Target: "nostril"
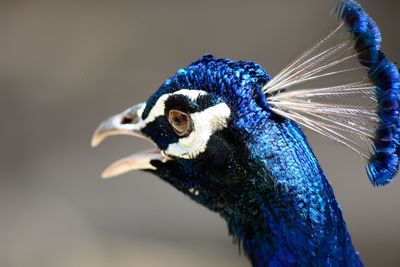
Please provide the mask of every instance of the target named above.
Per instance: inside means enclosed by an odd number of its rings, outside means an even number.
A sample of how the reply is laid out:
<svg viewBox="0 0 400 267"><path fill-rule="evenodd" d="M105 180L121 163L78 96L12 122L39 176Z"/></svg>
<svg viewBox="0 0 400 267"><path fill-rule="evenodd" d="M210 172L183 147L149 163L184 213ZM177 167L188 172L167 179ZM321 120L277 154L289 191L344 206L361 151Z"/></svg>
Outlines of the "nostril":
<svg viewBox="0 0 400 267"><path fill-rule="evenodd" d="M138 104L124 111L120 116L120 123L121 125L128 124L136 124L140 122L141 120L141 114L140 110L143 108L144 104Z"/></svg>
<svg viewBox="0 0 400 267"><path fill-rule="evenodd" d="M126 115L122 118L121 123L122 124L134 124L138 122L139 120L139 116L136 114L130 114Z"/></svg>
<svg viewBox="0 0 400 267"><path fill-rule="evenodd" d="M129 117L123 117L121 121L121 124L131 124L133 121L133 119Z"/></svg>

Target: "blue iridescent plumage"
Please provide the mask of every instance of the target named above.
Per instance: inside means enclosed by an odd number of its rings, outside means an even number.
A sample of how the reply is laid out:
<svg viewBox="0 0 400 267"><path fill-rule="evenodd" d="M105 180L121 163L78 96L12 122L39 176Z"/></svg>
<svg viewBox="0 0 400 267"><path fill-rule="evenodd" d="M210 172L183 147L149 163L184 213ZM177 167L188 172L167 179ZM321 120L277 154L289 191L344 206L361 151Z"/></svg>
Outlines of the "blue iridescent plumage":
<svg viewBox="0 0 400 267"><path fill-rule="evenodd" d="M233 133L221 133L231 137L235 146L241 151L228 151L241 156L243 172L235 172L236 179L248 181L239 188L230 188L229 193L235 195L234 199L219 200L215 195L209 201L210 192L205 200L198 196L190 195L194 200L219 213L227 220L230 233L240 242L255 266L361 266L360 259L354 250L339 207L336 202L331 188L299 127L289 120L278 118L270 112L261 88L269 79L268 74L257 64L245 61L237 62L226 59L216 59L208 54L186 68L178 71L176 75L168 79L150 99L143 115L145 119L148 112L159 97L169 92L175 92L180 88L201 89L214 93L224 101L235 107L233 117L228 128L235 129ZM155 163L158 168L156 173L181 191L186 192L188 187L200 188L204 191L211 186L210 180L200 181L196 178L191 178L192 174L208 177L202 165L203 158L198 158L194 168L192 159L189 175L180 169L176 171L179 178L171 178L171 166ZM163 168L168 169L168 175L163 174ZM181 165L189 166L188 162L184 160ZM207 167L212 169L217 168L207 163ZM243 185L250 187L243 192ZM224 202L224 210L218 208Z"/></svg>
<svg viewBox="0 0 400 267"><path fill-rule="evenodd" d="M378 99L379 109L378 115L380 120L380 123L374 140L375 152L370 159L367 170L369 178L374 185L383 185L389 183L398 172L399 164L398 150L400 138L399 112L399 91L400 87L399 72L397 66L391 62L386 58L385 54L380 51L381 39L381 34L376 24L355 0L348 0L341 3L340 8L339 15L345 22L356 40L356 44L355 49L360 52L360 62L369 68L368 74L376 86L376 94Z"/></svg>
<svg viewBox="0 0 400 267"><path fill-rule="evenodd" d="M133 157L116 163L106 170L107 178L132 170L141 169L155 174L195 201L219 214L226 220L230 233L244 250L254 266L364 266L353 246L339 205L336 200L331 187L300 128L304 126L343 144L357 151L359 144L339 131L355 136L360 140L373 143L372 154L363 156L369 159L367 167L368 176L374 185L383 185L389 183L397 173L399 165L398 155L400 138L399 111L399 73L397 67L387 59L380 50L381 34L375 23L355 0L348 0L340 3L336 11L351 37L322 51L317 50L341 29L341 25L273 78L258 64L248 61L234 61L206 55L166 80L147 102L131 108L105 121L96 131L93 141L94 146L110 135L121 134L136 135L150 140L157 145L158 150L142 153L143 158ZM294 85L321 78L328 79L337 74L348 73L353 80L354 71L359 71L365 76L361 81L290 91ZM375 103L375 108L365 108L351 105L331 104L314 101L314 97L359 95L366 96ZM342 63L354 58L361 67L332 70Z"/></svg>

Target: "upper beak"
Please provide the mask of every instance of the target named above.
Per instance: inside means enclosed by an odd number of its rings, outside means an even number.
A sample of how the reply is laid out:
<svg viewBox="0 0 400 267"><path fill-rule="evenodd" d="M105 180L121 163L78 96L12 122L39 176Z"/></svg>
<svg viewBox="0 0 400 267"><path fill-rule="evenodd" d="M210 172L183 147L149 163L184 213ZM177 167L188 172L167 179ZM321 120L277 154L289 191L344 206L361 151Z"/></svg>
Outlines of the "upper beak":
<svg viewBox="0 0 400 267"><path fill-rule="evenodd" d="M144 102L130 108L119 114L113 116L107 119L100 124L95 131L92 138L91 142L91 146L94 147L98 146L103 140L110 136L119 135L129 135L147 139L149 139L143 135L140 130L143 126L143 122L141 118L141 114L145 106Z"/></svg>
<svg viewBox="0 0 400 267"><path fill-rule="evenodd" d="M105 139L110 136L119 135L128 135L138 137L152 142L149 138L144 135L141 131L145 124L141 117L143 111L145 107L145 103L141 103L130 108L119 114L112 116L101 123L94 132L91 142L91 146L95 147L101 143ZM131 155L116 162L107 167L102 174L102 178L110 178L127 172L133 170L156 169L151 163L152 160L157 160L166 161L166 157L164 157L158 149L154 149L145 151Z"/></svg>

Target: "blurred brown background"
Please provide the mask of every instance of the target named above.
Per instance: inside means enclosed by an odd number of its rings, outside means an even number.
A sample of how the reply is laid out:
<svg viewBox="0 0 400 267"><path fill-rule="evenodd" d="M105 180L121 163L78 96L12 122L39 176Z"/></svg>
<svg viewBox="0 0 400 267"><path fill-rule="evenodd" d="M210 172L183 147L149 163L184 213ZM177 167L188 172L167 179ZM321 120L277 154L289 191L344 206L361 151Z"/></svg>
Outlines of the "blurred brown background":
<svg viewBox="0 0 400 267"><path fill-rule="evenodd" d="M165 78L205 53L211 52L216 56L253 60L263 65L273 76L292 58L326 33L337 20L329 14L336 0L182 1L90 1L52 0L46 1L0 0L0 112L2 119L0 146L0 267L181 266L250 266L231 243L223 219L195 204L156 177L136 172L108 181L101 180L99 174L108 163L147 146L128 137L116 138L93 151L89 146L91 134L101 120L147 98ZM342 207L355 243L367 266L400 266L400 180L384 188L373 189L366 177L363 164L354 153L323 138L307 132L311 143L334 188ZM360 0L378 22L384 35L383 47L392 60L400 60L399 18L400 2L393 0Z"/></svg>

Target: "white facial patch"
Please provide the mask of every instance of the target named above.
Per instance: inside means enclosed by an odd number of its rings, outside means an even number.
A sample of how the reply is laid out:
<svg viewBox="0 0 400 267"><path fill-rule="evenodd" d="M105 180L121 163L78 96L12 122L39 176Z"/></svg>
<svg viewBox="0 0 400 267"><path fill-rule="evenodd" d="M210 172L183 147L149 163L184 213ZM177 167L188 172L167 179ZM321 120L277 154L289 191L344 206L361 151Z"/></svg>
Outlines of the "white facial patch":
<svg viewBox="0 0 400 267"><path fill-rule="evenodd" d="M194 101L200 96L208 94L207 92L200 90L196 90L182 89L178 91L170 94L166 94L162 96L158 99L156 103L151 110L148 116L144 120L140 120L138 123L132 124L122 125L127 130L140 130L144 128L148 124L152 122L157 118L164 115L165 109L165 103L167 99L171 96L176 95L183 95ZM138 116L141 117L146 107L146 105L144 102L143 105L137 112L136 110ZM131 107L124 112L126 114L131 114Z"/></svg>
<svg viewBox="0 0 400 267"><path fill-rule="evenodd" d="M164 152L166 155L189 159L194 158L205 151L210 137L215 133L227 127L227 123L231 113L230 108L225 103L221 103L214 106L210 107L200 112L190 114L193 124L193 131L186 137L182 138L181 137L177 143L170 144ZM183 95L194 101L200 96L209 94L207 92L200 90L181 89L179 91L161 96L157 101L146 118L135 124L129 126L135 130L140 130L160 116L164 116L165 112L165 102L170 96L177 95ZM138 111L138 115L142 116L145 106Z"/></svg>
<svg viewBox="0 0 400 267"><path fill-rule="evenodd" d="M165 152L168 155L174 156L187 159L195 158L206 150L208 141L213 134L227 127L227 122L231 114L229 107L225 103L221 103L215 106L210 107L202 111L191 114L191 118L193 122L194 128L192 132L187 137L179 139L177 143L170 144Z"/></svg>
<svg viewBox="0 0 400 267"><path fill-rule="evenodd" d="M208 94L207 93L207 92L200 90L196 90L182 89L178 91L170 94L168 94L162 95L157 101L146 118L145 120L142 120L138 123L134 125L135 129L135 130L139 130L143 128L149 123L153 122L156 118L164 115L165 113L165 103L167 99L171 96L176 95L183 95L194 101L195 100L200 96ZM145 107L145 105L138 111L138 115L141 117L144 111Z"/></svg>

